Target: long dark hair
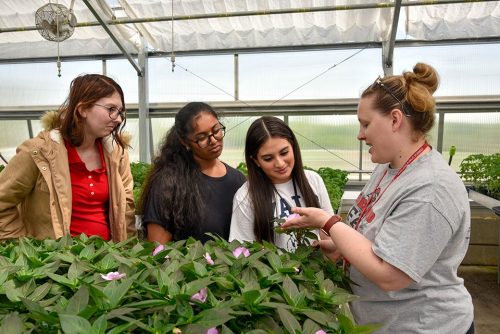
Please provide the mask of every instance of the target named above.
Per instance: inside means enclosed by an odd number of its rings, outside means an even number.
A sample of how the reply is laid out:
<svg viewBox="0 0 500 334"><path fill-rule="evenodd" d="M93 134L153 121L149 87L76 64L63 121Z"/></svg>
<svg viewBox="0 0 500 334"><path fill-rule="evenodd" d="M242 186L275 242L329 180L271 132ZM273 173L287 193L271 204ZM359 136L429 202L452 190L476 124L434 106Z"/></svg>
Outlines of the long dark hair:
<svg viewBox="0 0 500 334"><path fill-rule="evenodd" d="M257 240L262 241L274 242L275 238L272 221L273 215L272 201L274 188L272 182L260 167L254 161L261 146L270 138L283 138L287 140L292 147L295 161L291 176L296 183L302 195L306 206L320 207L318 198L312 189L305 175L299 145L293 132L287 124L278 118L268 116L264 116L254 121L249 128L246 136L245 149L245 156L248 172L248 186L249 196L252 203L255 217L254 230Z"/></svg>
<svg viewBox="0 0 500 334"><path fill-rule="evenodd" d="M59 109L57 118L55 123L55 127L59 128L62 136L74 146L80 146L84 139L84 120L77 110L79 106L86 108L90 108L95 102L102 98L111 96L116 91L120 96L124 114L125 114L125 109L124 94L119 84L109 77L99 74L85 74L77 77L71 82L69 95ZM122 131L126 123L125 117L120 124L114 128L111 135L118 145L123 148L127 147L122 137Z"/></svg>
<svg viewBox="0 0 500 334"><path fill-rule="evenodd" d="M193 132L193 120L201 113L208 113L219 119L218 115L210 105L202 102L190 102L178 111L175 117L175 124L167 133L161 145L159 156L154 159L152 167L144 186L140 201L140 208L141 214L154 195L161 197L154 200L160 205L160 217L166 221L171 222L175 227L176 232L182 229L193 229L194 233L198 228L204 201L200 201L201 195L200 188L201 172L193 157L192 151L186 148L184 143L188 140L188 135ZM153 187L158 187L159 191L151 191Z"/></svg>

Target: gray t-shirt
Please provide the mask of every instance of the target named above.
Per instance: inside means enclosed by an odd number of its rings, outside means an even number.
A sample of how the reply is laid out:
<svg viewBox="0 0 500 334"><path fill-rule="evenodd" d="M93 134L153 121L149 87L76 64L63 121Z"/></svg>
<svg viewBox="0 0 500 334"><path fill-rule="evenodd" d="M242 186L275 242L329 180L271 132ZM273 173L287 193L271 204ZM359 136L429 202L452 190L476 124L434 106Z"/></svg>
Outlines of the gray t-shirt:
<svg viewBox="0 0 500 334"><path fill-rule="evenodd" d="M371 211L369 208L359 226L359 232L373 242L373 251L379 257L407 274L414 281L407 287L398 291L386 292L379 288L351 265L349 272L350 278L359 285L352 285L353 292L361 298L351 304L352 310L358 324L380 323L385 326L376 333L446 333L461 334L466 332L473 320L473 307L471 297L463 284L463 280L457 276L457 270L467 251L470 235L470 209L466 189L456 173L448 166L437 151L432 150L409 165L405 171L393 182L389 184L398 171L385 164L376 166L370 181L363 190L348 214L348 222L354 227L360 215L367 204L374 189L387 169L387 173L380 183L378 197Z"/></svg>

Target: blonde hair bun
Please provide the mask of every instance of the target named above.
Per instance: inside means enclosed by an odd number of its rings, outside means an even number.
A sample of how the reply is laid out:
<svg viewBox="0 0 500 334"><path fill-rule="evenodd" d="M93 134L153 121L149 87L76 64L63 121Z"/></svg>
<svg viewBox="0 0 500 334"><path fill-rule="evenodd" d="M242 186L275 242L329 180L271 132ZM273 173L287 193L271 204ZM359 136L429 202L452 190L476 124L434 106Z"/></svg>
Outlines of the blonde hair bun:
<svg viewBox="0 0 500 334"><path fill-rule="evenodd" d="M435 109L435 100L432 94L437 90L439 83L439 77L435 69L430 65L423 63L417 63L414 67L412 72L408 71L403 73L403 77L406 83L407 90L406 99L412 107L412 109L418 112L433 113Z"/></svg>

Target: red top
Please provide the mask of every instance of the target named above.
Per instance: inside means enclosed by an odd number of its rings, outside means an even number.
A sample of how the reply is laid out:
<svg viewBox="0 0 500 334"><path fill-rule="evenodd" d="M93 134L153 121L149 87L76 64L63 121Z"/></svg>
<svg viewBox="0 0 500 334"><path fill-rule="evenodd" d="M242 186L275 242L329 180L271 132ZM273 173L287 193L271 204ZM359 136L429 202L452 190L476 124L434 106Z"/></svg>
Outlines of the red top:
<svg viewBox="0 0 500 334"><path fill-rule="evenodd" d="M68 158L72 190L72 211L70 229L71 236L77 236L83 233L89 236L93 235L97 235L106 240L110 240L110 231L108 221L108 207L109 197L108 180L106 172L106 166L101 142L97 141L102 167L91 171L87 169L85 163L81 160L75 147L66 142L66 146L68 153Z"/></svg>

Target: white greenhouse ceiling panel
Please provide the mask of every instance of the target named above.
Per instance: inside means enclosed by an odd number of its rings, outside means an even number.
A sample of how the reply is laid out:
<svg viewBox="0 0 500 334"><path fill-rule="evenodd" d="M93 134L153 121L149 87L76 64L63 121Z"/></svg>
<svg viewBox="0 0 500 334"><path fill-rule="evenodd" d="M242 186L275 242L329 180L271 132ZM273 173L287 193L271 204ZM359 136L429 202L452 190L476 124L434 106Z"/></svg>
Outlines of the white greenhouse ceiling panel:
<svg viewBox="0 0 500 334"><path fill-rule="evenodd" d="M0 61L41 58L78 56L121 55L124 51L135 56L140 48L141 36L145 40L150 51L169 52L173 50L180 52L230 50L309 46L326 46L347 44L380 43L388 40L393 19L394 1L336 0L206 0L24 0L1 0L0 5ZM412 0L402 2L402 9L405 14L401 26L406 28L407 39L444 40L464 38L500 37L500 1L442 1L447 4L431 5L441 1L425 1ZM59 43L45 40L35 27L35 11L49 3L53 5L58 4L72 9L77 22L71 37ZM117 46L89 9L86 3L96 10L105 20L122 49ZM46 20L45 26L54 28L54 20ZM65 22L61 22L63 30L67 26Z"/></svg>

